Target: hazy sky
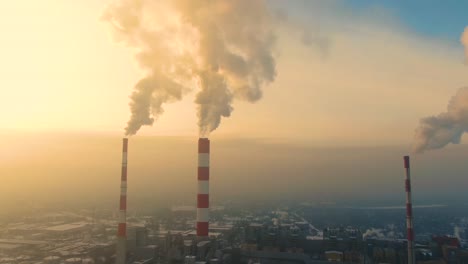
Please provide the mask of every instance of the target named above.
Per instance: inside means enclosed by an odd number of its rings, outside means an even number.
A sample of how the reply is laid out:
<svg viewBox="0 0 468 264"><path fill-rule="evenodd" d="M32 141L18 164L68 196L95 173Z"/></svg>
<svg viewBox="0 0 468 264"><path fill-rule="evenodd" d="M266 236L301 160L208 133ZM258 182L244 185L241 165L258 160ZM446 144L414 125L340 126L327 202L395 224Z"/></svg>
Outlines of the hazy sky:
<svg viewBox="0 0 468 264"><path fill-rule="evenodd" d="M213 197L314 197L318 200L347 199L351 197L366 200L379 194L378 200L396 197L403 198L401 156L407 153L420 118L444 111L451 96L461 87L468 85L468 68L464 63L463 50L459 38L468 22L466 1L434 1L306 0L288 1L272 0L267 2L278 17L278 38L275 50L278 76L273 84L265 88L263 99L254 104L235 102L233 114L213 134ZM0 200L9 202L34 197L49 199L75 199L94 200L97 196L112 199L118 196L121 145L120 138L130 114L128 106L129 96L135 83L143 74L134 59L134 50L115 42L107 24L99 18L111 0L38 0L0 1L0 121L0 150L0 173L4 182L0 187ZM145 127L130 141L129 194L164 201L165 197L175 197L183 202L192 198L195 192L196 142L198 132L194 98L193 93L180 102L168 105L164 114L153 127ZM420 190L416 197L422 199L462 195L467 184L465 161L468 149L461 144L415 157L414 180ZM255 184L260 184L264 187L259 191Z"/></svg>
<svg viewBox="0 0 468 264"><path fill-rule="evenodd" d="M401 147L316 147L273 141L237 139L220 139L211 141L211 159L210 196L213 204L233 200L238 202L253 201L283 201L294 200L314 202L336 202L349 205L395 205L404 203L404 174L402 158L405 149ZM45 202L59 206L70 205L107 206L117 208L120 178L121 139L117 136L39 134L41 135L22 135L2 136L0 163L0 173L2 180L0 187L0 207L13 206L18 209L41 205ZM196 195L197 138L188 137L155 137L139 136L129 142L128 192L129 208L133 210L145 205L194 204ZM462 144L439 151L434 151L413 157L412 164L414 205L458 203L467 203L466 159L468 148ZM7 212L0 209L0 215Z"/></svg>
<svg viewBox="0 0 468 264"><path fill-rule="evenodd" d="M468 84L468 70L463 63L463 52L459 37L464 28L462 9L458 1L443 2L444 8L429 8L425 1L420 13L414 10L414 5L402 1L335 1L269 1L270 6L282 14L276 47L278 76L276 82L265 89L263 99L256 104L236 103L232 117L224 120L214 135L262 138L290 138L296 140L306 140L320 144L378 145L383 144L410 144L419 118L443 111L449 99L457 89ZM1 91L0 112L1 128L8 131L75 131L121 133L129 117L128 98L134 84L143 74L134 61L132 50L114 42L107 24L100 19L104 9L110 1L45 0L41 1L0 1L1 47L0 51ZM164 115L153 128L144 127L141 134L197 136L196 118L193 95L178 103L168 105ZM415 12L409 15L407 9Z"/></svg>

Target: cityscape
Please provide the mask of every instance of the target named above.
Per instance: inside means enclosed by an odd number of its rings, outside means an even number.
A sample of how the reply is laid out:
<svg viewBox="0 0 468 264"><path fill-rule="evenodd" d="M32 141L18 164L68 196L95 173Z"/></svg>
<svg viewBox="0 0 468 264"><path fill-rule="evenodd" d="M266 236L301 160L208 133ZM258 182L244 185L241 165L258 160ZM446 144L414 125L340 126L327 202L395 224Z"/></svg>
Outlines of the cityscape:
<svg viewBox="0 0 468 264"><path fill-rule="evenodd" d="M278 202L247 202L241 199L213 203L209 196L211 141L206 138L199 138L198 145L197 194L192 203L168 206L140 205L127 211L127 194L129 142L125 137L122 141L122 155L119 206L113 209L100 207L76 209L60 206L55 208L35 206L20 213L5 215L0 220L0 263L24 264L29 263L134 263L182 263L186 264L205 263L229 264L258 263L325 263L329 262L360 263L468 263L468 206L463 203L412 205L411 169L409 156L404 156L401 162L405 176L403 183L406 202L400 206L352 206L332 201L306 201L282 199Z"/></svg>
<svg viewBox="0 0 468 264"><path fill-rule="evenodd" d="M448 264L468 264L468 20L468 1L384 0L60 0L0 0L0 242L0 264Z"/></svg>
<svg viewBox="0 0 468 264"><path fill-rule="evenodd" d="M352 208L329 204L300 203L279 205L267 204L244 205L231 203L211 207L209 236L201 241L197 239L196 224L196 206L183 205L155 210L146 209L128 215L127 238L127 263L323 263L330 262L357 263L407 263L405 213L403 208ZM51 211L37 209L34 214L2 222L0 244L1 254L0 263L115 263L117 223L117 210L103 210ZM465 208L435 205L415 209L416 219L415 255L417 263L467 263L468 219Z"/></svg>

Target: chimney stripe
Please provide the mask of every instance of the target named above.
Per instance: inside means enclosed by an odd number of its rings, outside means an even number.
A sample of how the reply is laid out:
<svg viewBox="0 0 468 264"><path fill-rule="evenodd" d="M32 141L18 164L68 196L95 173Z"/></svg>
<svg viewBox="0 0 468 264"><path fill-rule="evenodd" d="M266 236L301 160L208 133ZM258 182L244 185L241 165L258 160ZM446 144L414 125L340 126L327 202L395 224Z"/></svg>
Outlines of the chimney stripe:
<svg viewBox="0 0 468 264"><path fill-rule="evenodd" d="M404 156L405 179L406 202L406 209L407 235L408 257L408 264L415 264L414 240L413 219L412 201L411 194L410 161L410 156Z"/></svg>
<svg viewBox="0 0 468 264"><path fill-rule="evenodd" d="M208 138L199 138L198 147L198 153L209 153L210 151L210 142Z"/></svg>
<svg viewBox="0 0 468 264"><path fill-rule="evenodd" d="M209 153L199 153L198 158L198 166L201 167L209 167Z"/></svg>
<svg viewBox="0 0 468 264"><path fill-rule="evenodd" d="M126 221L126 211L124 210L120 210L119 213L119 223L125 223Z"/></svg>
<svg viewBox="0 0 468 264"><path fill-rule="evenodd" d="M125 182L127 179L127 172L126 163L125 166L122 166L121 173L121 182Z"/></svg>
<svg viewBox="0 0 468 264"><path fill-rule="evenodd" d="M126 264L126 220L127 198L127 160L128 140L127 138L123 138L122 158L121 179L120 193L119 212L119 219L117 235L117 245L116 264Z"/></svg>
<svg viewBox="0 0 468 264"><path fill-rule="evenodd" d="M198 167L198 180L209 180L209 167Z"/></svg>
<svg viewBox="0 0 468 264"><path fill-rule="evenodd" d="M410 182L407 178L405 181L405 191L407 192L411 192L411 189Z"/></svg>
<svg viewBox="0 0 468 264"><path fill-rule="evenodd" d="M127 200L126 202L126 197L125 195L121 195L120 198L120 210L126 210L127 205L126 207Z"/></svg>
<svg viewBox="0 0 468 264"><path fill-rule="evenodd" d="M200 138L198 142L198 173L197 177L198 181L197 204L197 236L199 239L203 239L208 236L209 224L209 176L210 154L210 143L209 139L205 138Z"/></svg>
<svg viewBox="0 0 468 264"><path fill-rule="evenodd" d="M408 228L407 231L407 237L408 241L414 241L414 232L412 228Z"/></svg>
<svg viewBox="0 0 468 264"><path fill-rule="evenodd" d="M119 223L118 226L118 236L121 237L126 237L126 223Z"/></svg>
<svg viewBox="0 0 468 264"><path fill-rule="evenodd" d="M198 194L201 195L209 195L209 181L205 180L199 180L198 183Z"/></svg>
<svg viewBox="0 0 468 264"><path fill-rule="evenodd" d="M198 194L197 200L197 204L198 204L197 208L209 208L209 198L208 194Z"/></svg>
<svg viewBox="0 0 468 264"><path fill-rule="evenodd" d="M407 217L412 217L412 204L408 203L406 205L406 213Z"/></svg>
<svg viewBox="0 0 468 264"><path fill-rule="evenodd" d="M197 208L197 222L209 222L209 208Z"/></svg>
<svg viewBox="0 0 468 264"><path fill-rule="evenodd" d="M404 168L409 169L410 165L409 156L404 156Z"/></svg>
<svg viewBox="0 0 468 264"><path fill-rule="evenodd" d="M197 222L197 236L200 237L207 237L209 233L208 232L209 227L208 226L208 222Z"/></svg>

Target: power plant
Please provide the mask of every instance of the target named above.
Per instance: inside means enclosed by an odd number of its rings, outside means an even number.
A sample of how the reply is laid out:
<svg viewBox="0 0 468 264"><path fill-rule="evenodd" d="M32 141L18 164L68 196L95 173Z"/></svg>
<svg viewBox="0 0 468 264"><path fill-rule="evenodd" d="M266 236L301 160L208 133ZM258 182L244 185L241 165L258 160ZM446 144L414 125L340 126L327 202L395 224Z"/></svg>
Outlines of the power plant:
<svg viewBox="0 0 468 264"><path fill-rule="evenodd" d="M118 146L113 155L114 170L111 174L115 185L113 206L65 211L44 211L11 220L3 220L0 232L0 264L61 264L65 263L98 264L254 264L305 264L334 262L375 264L380 263L403 264L453 264L468 263L468 207L438 204L422 204L416 213L419 220L413 224L410 156L404 156L406 202L402 201L403 193L393 192L399 200L400 206L388 206L370 207L360 204L356 207L343 207L339 203L322 203L312 196L299 200L276 199L260 201L261 197L250 200L239 196L224 200L210 199L209 194L211 139L196 137L183 150L188 158L180 162L180 155L172 155L169 166L184 164L178 179L170 179L165 172L164 162L154 166L154 157L168 152L164 146L156 150L157 155L146 156L150 166L156 167L155 183L161 180L173 180L174 188L167 191L173 192L180 205L171 201L166 205L158 205L164 198L158 186L149 186L159 198L150 198L138 203L127 212L127 160L129 139L123 138L122 158ZM396 177L390 177L396 186L403 185L400 159L396 160ZM122 161L120 180L120 195L117 194L117 164L121 157ZM260 176L254 175L253 189L265 188ZM141 174L129 171L136 178L142 179L146 170L136 167ZM221 151L215 151L220 161L219 167L224 168ZM143 191L140 187L135 190L137 200ZM286 191L296 185L288 185L280 189ZM244 165L249 166L250 157L246 157ZM120 143L120 139L114 140L114 146ZM417 238L413 229L417 225ZM233 171L234 175L245 171ZM133 159L137 160L142 156L138 155ZM117 208L117 195L120 203Z"/></svg>
<svg viewBox="0 0 468 264"><path fill-rule="evenodd" d="M327 261L353 263L371 263L420 264L421 260L434 261L443 258L446 264L455 264L454 259L460 260L465 258L456 255L460 244L450 238L435 239L422 246L420 236L416 239L414 231L409 155L404 157L406 204L398 200L399 206L384 206L378 209L396 218L371 219L376 213L374 208L341 208L337 205L355 190L349 188L355 179L350 179L346 166L339 166L338 178L333 179L329 164L308 164L314 157L300 154L302 159L297 165L279 156L263 165L262 170L243 172L252 160L245 161L244 168L230 170L226 175L236 175L230 179L240 180L253 175L258 184L238 183L244 190L221 188L223 197L235 197L228 201L210 200L210 135L231 115L236 101L254 103L262 99L264 88L274 83L283 67L277 67L278 52L297 43L320 54L327 51L338 33L354 35L349 30L335 27L331 19L310 19L302 9L322 13L322 5L270 3L282 1L216 0L139 1L123 0L107 7L101 18L110 25L117 41L134 50L135 59L143 74L134 84L130 98L130 117L125 128L125 137L136 135L143 126L152 126L165 111L166 104L182 100L193 90L198 123L198 153L196 207L194 203L195 183L181 184L194 180L195 156L190 166L183 166L179 159L173 162L179 167L190 168L190 172L168 174L158 173L159 177L174 185L167 191L176 195L179 202L186 203L162 212L148 211L145 217L133 212L127 223L127 156L128 138L123 138L123 150L116 264L169 263L187 264L316 263ZM460 143L462 135L468 131L468 86L460 89L450 101L446 111L438 115L422 118L416 132L414 151L419 152ZM344 225L337 216L331 217L329 211L318 216L311 211L325 212L333 206L348 213L342 218L351 219L354 213L347 210L367 210L368 223L353 221L347 223L360 223L359 228ZM299 132L300 138L309 140L306 130L283 124L281 119L303 118L299 112L284 111L276 123L279 128ZM455 233L461 238L468 227L468 216L457 216L454 221L437 221L457 228ZM292 91L284 92L290 104L280 104L281 108L293 108L302 94ZM265 204L273 203L271 210L257 210L250 200L266 195ZM342 14L344 7L325 5L326 17ZM459 39L468 56L468 27ZM418 222L418 236L438 233L432 230L428 231ZM321 187L339 185L336 197L332 197L332 192ZM301 48L288 59L293 61L306 51ZM294 35L286 48L280 39ZM369 182L367 188L380 191L381 187ZM360 28L367 22L375 22L359 19L356 28ZM187 176L187 178L170 179L164 175ZM356 48L357 55L367 57L367 53ZM114 227L110 232L115 235L115 215L110 225ZM382 24L371 28L380 34L381 28ZM290 13L292 19L277 23ZM389 176L399 186L399 179L392 176L399 171ZM375 85L380 85L380 79L371 78ZM416 41L428 46L424 37ZM296 197L306 197L304 203L298 202ZM401 16L392 16L391 20L403 20ZM387 50L376 50L375 54L384 54ZM394 169L402 169L399 159ZM359 34L369 35L367 31L357 30ZM364 107L355 101L352 107ZM311 218L316 222L317 227L308 222ZM274 136L279 134L270 127ZM365 216L359 211L357 218ZM418 217L424 218L418 209ZM285 157L294 155L286 152ZM398 192L395 197L403 198Z"/></svg>
<svg viewBox="0 0 468 264"><path fill-rule="evenodd" d="M170 222L162 219L156 227L153 222L136 222L132 216L132 225L127 226L126 212L127 206L127 166L128 138L123 138L120 203L115 264L168 263L183 263L192 264L199 263L212 264L254 263L255 260L264 263L273 263L277 260L287 263L311 263L316 260L334 261L352 263L401 263L416 264L416 254L418 263L423 259L431 260L436 256L452 263L456 252L459 252L460 242L456 238L433 236L426 246L421 246L419 239L417 248L415 248L410 167L410 156L404 156L406 207L406 241L402 239L404 234L397 235L392 226L385 236L385 231L381 229L369 229L364 233L360 230L351 226L345 227L329 226L321 230L315 227L302 216L292 210L281 208L261 216L251 212L242 219L231 215L221 206L211 206L215 210L223 210L221 219L218 211L214 211L214 217L210 220L209 182L210 178L210 140L206 138L198 138L197 198L196 206L179 206L171 209ZM463 237L462 229L457 227L458 236ZM457 255L458 260L463 258Z"/></svg>
<svg viewBox="0 0 468 264"><path fill-rule="evenodd" d="M209 238L209 212L210 208L209 203L209 180L210 170L209 166L210 160L210 140L207 138L199 138L198 143L198 170L197 174L198 188L197 197L196 220L196 236L198 242L208 242ZM126 264L127 260L127 227L126 220L127 198L127 164L128 142L128 138L123 138L122 162L121 173L121 186L119 212L119 219L117 235L116 260L116 264Z"/></svg>

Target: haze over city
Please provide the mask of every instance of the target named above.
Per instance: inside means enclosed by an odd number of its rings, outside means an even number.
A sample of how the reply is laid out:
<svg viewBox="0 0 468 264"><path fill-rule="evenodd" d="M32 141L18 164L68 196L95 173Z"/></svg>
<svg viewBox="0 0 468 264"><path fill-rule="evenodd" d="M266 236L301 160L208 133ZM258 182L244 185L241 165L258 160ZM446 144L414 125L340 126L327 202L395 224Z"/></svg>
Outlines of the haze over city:
<svg viewBox="0 0 468 264"><path fill-rule="evenodd" d="M231 117L222 119L221 126L211 135L215 142L252 142L257 163L272 164L271 153L261 152L273 143L276 150L284 154L299 145L301 151L318 154L309 157L321 164L327 162L338 165L363 163L341 171L327 171L326 177L308 161L307 168L282 175L269 174L265 166L262 181L267 185L285 178L291 180L291 194L295 194L293 180L301 178L301 188L315 188L329 179L349 181L355 191L347 190L347 196L366 196L362 184L375 183L368 190L371 197L377 188L391 184L396 190L401 178L397 167L390 172L401 155L409 153L420 118L443 112L454 93L468 83L468 77L460 37L463 30L463 17L454 17L447 21L435 16L437 26L423 25L436 10L429 5L421 4L420 22L412 21L398 4L359 1L352 3L341 1L269 1L268 5L275 13L276 43L273 50L276 60L277 80L263 88L263 98L254 104L238 101L234 102ZM3 140L1 166L8 184L2 193L11 199L25 194L18 190L26 190L39 196L72 190L78 194L86 189L78 186L109 186L108 192L116 192L111 179L118 169L117 163L118 137L129 116L128 99L134 84L144 73L133 58L133 51L115 41L108 24L101 17L111 1L50 1L43 2L15 1L2 4L1 26L3 30L0 68L3 74L0 83L2 91L1 112ZM191 152L184 153L175 146L193 143L198 134L193 90L182 101L164 105L165 111L152 127L144 126L134 140L133 161L132 172L148 174L132 184L130 191L137 191L136 184L155 183L154 188L161 191L187 180L186 189L193 179L190 168L183 166L170 177L164 175L170 163L192 164ZM463 146L449 146L443 150L414 157L438 167L440 172L428 171L427 166L419 166L415 181L427 182L427 193L438 188L437 178L443 170L443 179L450 190L467 184L461 169L448 164L462 165L464 160L453 152L466 153ZM242 174L234 177L218 175L216 184L242 186ZM151 139L147 141L162 142L163 146L146 147L139 135L147 137L171 136L171 141ZM396 158L377 161L378 155L367 155L369 147L382 156L389 156L386 146L391 146ZM228 166L247 167L227 154L221 160ZM58 168L82 167L86 166L86 176L74 171L59 172ZM231 146L233 154L245 152L243 144ZM319 155L320 151L333 153L344 160L333 159L328 155ZM297 159L296 155L285 156L284 165ZM330 185L327 192L340 192L342 187ZM76 144L83 150L62 143L63 138ZM72 188L57 182L81 183ZM35 165L42 169L41 177L37 177ZM86 140L89 136L97 138L92 143ZM372 168L368 173L362 173L364 168ZM51 191L49 183L58 187ZM23 167L16 174L15 166Z"/></svg>
<svg viewBox="0 0 468 264"><path fill-rule="evenodd" d="M146 244L160 248L155 238L168 230L180 228L189 238L195 223L197 241L208 236L209 203L226 209L226 215L214 217L237 231L227 239L231 248L253 245L249 231L262 226L264 233L281 225L281 218L296 232L300 228L304 240L369 237L395 241L389 248L399 250L408 223L408 243L412 241L412 204L422 212L416 221L427 238L432 230L442 232L468 229L467 195L468 118L468 1L296 0L292 1L270 0L167 0L161 1L139 0L53 0L33 1L0 1L0 121L0 173L2 177L0 190L0 242L0 263L15 263L2 260L2 244L1 239L23 239L36 241L36 237L14 233L16 225L35 210L96 210L103 210L100 224L117 228L119 238L126 236L127 207L135 222L144 223L150 235ZM367 263L411 261L412 256L398 255L392 260L366 255L362 249L358 258L341 256L341 261ZM193 253L173 257L169 246L164 244L165 251L147 263L180 263ZM195 207L197 220L174 214L169 217L160 209ZM390 222L397 216L372 210L407 208L409 222ZM276 245L263 237L254 243L259 251L271 247L283 252L296 243ZM126 248L121 256L107 252L106 260L136 261L138 254ZM313 260L335 261L325 253L307 249L301 248ZM443 221L423 222L437 214L437 208L444 208ZM460 249L466 246L465 231L455 231ZM366 223L352 210L371 210ZM244 253L241 263L253 263L254 256ZM251 206L250 211L237 214L239 204ZM262 220L262 211L272 219L272 227ZM210 252L222 248L217 236ZM346 232L334 235L335 226L346 227ZM409 178L409 158L402 163L405 155L411 155L411 184ZM331 216L350 215L350 222ZM76 218L90 220L85 213ZM416 233L416 239L430 243ZM100 236L99 243L110 243ZM447 264L454 260L444 255ZM201 227L206 222L206 236Z"/></svg>

